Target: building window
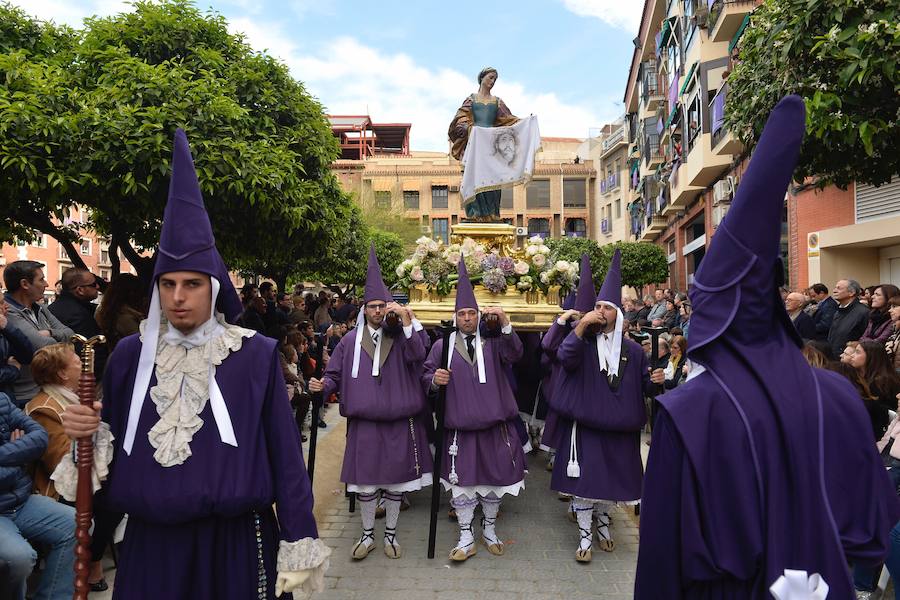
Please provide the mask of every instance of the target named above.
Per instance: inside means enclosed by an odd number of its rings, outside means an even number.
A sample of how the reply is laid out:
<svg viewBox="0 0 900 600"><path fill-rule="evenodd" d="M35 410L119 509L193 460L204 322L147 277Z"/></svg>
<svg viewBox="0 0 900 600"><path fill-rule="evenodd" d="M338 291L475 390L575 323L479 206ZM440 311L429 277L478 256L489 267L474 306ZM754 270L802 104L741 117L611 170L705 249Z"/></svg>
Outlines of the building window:
<svg viewBox="0 0 900 600"><path fill-rule="evenodd" d="M82 239L80 243L80 252L82 255L89 256L91 255L92 247L92 240L88 239Z"/></svg>
<svg viewBox="0 0 900 600"><path fill-rule="evenodd" d="M108 269L100 269L100 277L104 280L108 282L111 278L111 271Z"/></svg>
<svg viewBox="0 0 900 600"><path fill-rule="evenodd" d="M513 201L514 192L513 194L513 188L506 187L508 188L502 188L501 193L500 208L507 210L513 210L514 206Z"/></svg>
<svg viewBox="0 0 900 600"><path fill-rule="evenodd" d="M387 191L375 191L374 194L375 204L375 208L382 209L391 209L391 192Z"/></svg>
<svg viewBox="0 0 900 600"><path fill-rule="evenodd" d="M564 179L563 184L563 198L565 207L582 208L586 206L586 179Z"/></svg>
<svg viewBox="0 0 900 600"><path fill-rule="evenodd" d="M444 218L437 218L432 220L432 237L436 240L442 240L446 245L449 241L448 219Z"/></svg>
<svg viewBox="0 0 900 600"><path fill-rule="evenodd" d="M584 219L580 218L566 219L566 237L586 237L586 224Z"/></svg>
<svg viewBox="0 0 900 600"><path fill-rule="evenodd" d="M408 210L419 210L419 191L404 191L403 194L404 204L404 208Z"/></svg>
<svg viewBox="0 0 900 600"><path fill-rule="evenodd" d="M544 218L535 218L533 219L529 219L528 224L528 233L529 237L537 235L545 239L550 237L550 223L548 219Z"/></svg>
<svg viewBox="0 0 900 600"><path fill-rule="evenodd" d="M621 218L621 199L617 199L616 201L615 199L615 211L614 218L616 219Z"/></svg>
<svg viewBox="0 0 900 600"><path fill-rule="evenodd" d="M526 186L526 208L531 209L550 208L550 180L533 180Z"/></svg>
<svg viewBox="0 0 900 600"><path fill-rule="evenodd" d="M701 130L702 121L701 116L701 110L702 106L699 91L690 100L686 109L686 124L688 140L688 150L692 149L695 141Z"/></svg>
<svg viewBox="0 0 900 600"><path fill-rule="evenodd" d="M58 259L66 261L70 261L69 255L68 255L64 246L61 242L58 246Z"/></svg>
<svg viewBox="0 0 900 600"><path fill-rule="evenodd" d="M432 194L432 208L437 209L448 209L448 186L432 186L431 190Z"/></svg>

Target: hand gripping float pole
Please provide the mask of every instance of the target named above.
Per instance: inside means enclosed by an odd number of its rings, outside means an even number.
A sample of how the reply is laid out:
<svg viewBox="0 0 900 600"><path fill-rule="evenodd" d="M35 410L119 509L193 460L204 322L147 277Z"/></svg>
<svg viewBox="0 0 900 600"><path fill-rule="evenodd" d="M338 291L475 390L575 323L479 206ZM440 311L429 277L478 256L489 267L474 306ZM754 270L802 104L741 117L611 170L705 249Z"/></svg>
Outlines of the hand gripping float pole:
<svg viewBox="0 0 900 600"><path fill-rule="evenodd" d="M94 447L92 437L79 438L76 444L77 467L76 518L75 575L75 588L73 598L77 600L87 600L90 589L88 582L91 558L90 546L91 540L90 530L92 519L92 502L93 498L92 475ZM96 399L96 382L94 374L94 346L105 343L105 336L99 335L88 339L79 335L74 335L72 340L82 344L81 354L82 368L79 380L78 394L81 405L92 407Z"/></svg>
<svg viewBox="0 0 900 600"><path fill-rule="evenodd" d="M442 466L444 423L446 399L446 385L441 385L438 390L435 403L436 426L435 431L435 452L433 466L433 473L431 507L429 530L428 550L427 557L432 560L435 556L436 532L438 514L440 503L440 478ZM449 341L451 333L456 329L451 321L442 321L442 326L438 328L443 342L440 364L440 368L446 368L450 350Z"/></svg>

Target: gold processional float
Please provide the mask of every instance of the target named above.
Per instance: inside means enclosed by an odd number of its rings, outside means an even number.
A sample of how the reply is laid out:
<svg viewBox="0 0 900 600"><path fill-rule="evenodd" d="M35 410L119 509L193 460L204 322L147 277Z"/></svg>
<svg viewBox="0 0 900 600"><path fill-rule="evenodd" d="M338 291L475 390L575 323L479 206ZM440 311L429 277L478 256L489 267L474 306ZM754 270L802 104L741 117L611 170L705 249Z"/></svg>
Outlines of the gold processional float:
<svg viewBox="0 0 900 600"><path fill-rule="evenodd" d="M520 331L546 331L560 312L560 299L576 286L578 265L564 260L551 262L549 249L540 237L531 237L523 249L516 248L516 227L503 223L475 223L459 223L451 227L450 245L425 237L418 239L416 252L397 267L400 287L406 289L409 297L409 306L426 327L439 326L442 320L450 319L454 312L458 261L464 257L479 307L500 306L508 316L513 327Z"/></svg>

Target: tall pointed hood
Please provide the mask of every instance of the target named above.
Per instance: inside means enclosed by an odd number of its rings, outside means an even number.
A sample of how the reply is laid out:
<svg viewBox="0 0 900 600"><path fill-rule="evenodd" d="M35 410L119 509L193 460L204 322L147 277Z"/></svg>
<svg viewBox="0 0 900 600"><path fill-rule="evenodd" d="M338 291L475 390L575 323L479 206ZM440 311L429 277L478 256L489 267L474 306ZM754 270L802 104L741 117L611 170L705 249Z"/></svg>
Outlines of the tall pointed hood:
<svg viewBox="0 0 900 600"><path fill-rule="evenodd" d="M455 312L460 310L469 308L477 310L479 309L471 282L468 275L464 260L460 259L458 266L458 271L459 275L456 289L457 291L456 295Z"/></svg>
<svg viewBox="0 0 900 600"><path fill-rule="evenodd" d="M783 267L780 257L781 222L785 195L798 159L805 128L805 106L798 96L787 96L778 103L768 120L727 215L719 226L700 266L695 275L694 286L690 294L693 307L689 340L690 350L694 351L722 336L728 330L738 342L750 344L765 340L770 334L769 323L778 323L798 345L802 343L788 317L778 291L783 279Z"/></svg>
<svg viewBox="0 0 900 600"><path fill-rule="evenodd" d="M165 210L153 278L154 287L161 274L178 271L192 271L206 274L217 279L220 287L215 306L229 322L234 322L242 311L241 303L231 281L226 267L216 247L211 225L203 200L185 132L179 128L175 133L169 194Z"/></svg>
<svg viewBox="0 0 900 600"><path fill-rule="evenodd" d="M392 301L392 297L383 281L381 269L376 255L374 243L373 241L370 246L368 260L366 280L365 284L363 302L366 303L376 300L381 300L387 302Z"/></svg>
<svg viewBox="0 0 900 600"><path fill-rule="evenodd" d="M589 256L586 253L581 256L580 272L580 276L578 285L577 298L574 304L573 308L582 313L587 313L594 309L596 301L596 293L592 278Z"/></svg>
<svg viewBox="0 0 900 600"><path fill-rule="evenodd" d="M572 289L562 301L560 305L563 311L574 309L576 302L577 292Z"/></svg>
<svg viewBox="0 0 900 600"><path fill-rule="evenodd" d="M607 302L621 309L622 284L621 271L621 251L616 249L611 260L609 268L600 290L596 298L596 302Z"/></svg>

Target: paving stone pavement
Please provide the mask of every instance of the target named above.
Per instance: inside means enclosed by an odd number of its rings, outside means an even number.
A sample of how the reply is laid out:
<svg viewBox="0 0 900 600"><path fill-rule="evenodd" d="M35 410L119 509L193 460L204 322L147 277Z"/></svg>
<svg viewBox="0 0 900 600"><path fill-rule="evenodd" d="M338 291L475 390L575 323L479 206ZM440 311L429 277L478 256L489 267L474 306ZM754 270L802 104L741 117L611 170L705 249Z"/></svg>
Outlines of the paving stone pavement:
<svg viewBox="0 0 900 600"><path fill-rule="evenodd" d="M453 563L446 557L458 538L458 527L447 518L448 496L443 494L438 526L436 556L432 561L426 558L430 501L430 487L411 495L412 508L401 513L398 525L398 540L403 548L403 558L391 560L380 549L384 520L376 521L376 542L380 546L361 562L350 559L351 548L361 533L359 513L350 514L346 501L329 509L319 523L320 536L333 548L331 566L326 578L326 591L316 596L316 600L505 600L511 598L534 600L631 599L638 549L638 522L632 507L615 507L611 513L613 519L612 532L617 545L612 553L603 552L595 546L591 564L578 564L573 557L579 540L577 527L566 518L566 506L549 487L550 475L545 469L547 454L540 452L528 456L529 472L526 478L526 489L517 497L505 496L496 530L507 545L505 556L493 556L481 545L476 556L463 563ZM480 540L480 527L475 525L475 536Z"/></svg>

